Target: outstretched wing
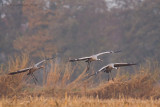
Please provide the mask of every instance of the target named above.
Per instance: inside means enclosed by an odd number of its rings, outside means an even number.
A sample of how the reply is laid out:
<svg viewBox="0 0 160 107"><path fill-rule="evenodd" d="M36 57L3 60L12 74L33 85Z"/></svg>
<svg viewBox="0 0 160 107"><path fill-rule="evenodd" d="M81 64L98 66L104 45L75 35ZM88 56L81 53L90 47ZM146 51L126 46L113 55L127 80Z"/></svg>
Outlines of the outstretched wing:
<svg viewBox="0 0 160 107"><path fill-rule="evenodd" d="M79 61L83 61L91 58L89 57L81 57L83 58L71 59L68 61L72 62Z"/></svg>
<svg viewBox="0 0 160 107"><path fill-rule="evenodd" d="M35 64L34 66L36 66L36 67L44 62L49 60L54 59L53 56L52 58L48 58L41 61Z"/></svg>
<svg viewBox="0 0 160 107"><path fill-rule="evenodd" d="M112 53L117 53L122 51L105 51L107 52L102 52L95 55L98 56L105 54Z"/></svg>
<svg viewBox="0 0 160 107"><path fill-rule="evenodd" d="M114 63L114 67L118 67L127 66L136 65L138 64L132 63Z"/></svg>
<svg viewBox="0 0 160 107"><path fill-rule="evenodd" d="M31 66L30 68L26 68L21 70L17 70L19 71L9 73L8 75L12 75L22 73L27 71L31 69Z"/></svg>
<svg viewBox="0 0 160 107"><path fill-rule="evenodd" d="M39 62L34 65L34 66L38 67L37 66L46 61L47 60L43 60Z"/></svg>
<svg viewBox="0 0 160 107"><path fill-rule="evenodd" d="M105 70L108 66L109 65L105 66L98 70L100 72Z"/></svg>
<svg viewBox="0 0 160 107"><path fill-rule="evenodd" d="M101 72L105 70L107 66L105 66L103 67L93 74L89 75L86 79L90 78L92 76L96 75Z"/></svg>

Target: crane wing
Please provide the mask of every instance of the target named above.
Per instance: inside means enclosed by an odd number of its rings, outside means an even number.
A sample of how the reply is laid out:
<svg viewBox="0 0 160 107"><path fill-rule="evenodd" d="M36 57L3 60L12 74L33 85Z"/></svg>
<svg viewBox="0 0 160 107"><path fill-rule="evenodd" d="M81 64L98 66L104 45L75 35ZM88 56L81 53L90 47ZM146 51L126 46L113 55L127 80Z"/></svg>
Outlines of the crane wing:
<svg viewBox="0 0 160 107"><path fill-rule="evenodd" d="M122 51L105 51L107 52L102 52L95 55L98 56L105 54L112 53L117 53Z"/></svg>
<svg viewBox="0 0 160 107"><path fill-rule="evenodd" d="M98 70L99 72L105 70L108 66L109 65L105 66Z"/></svg>
<svg viewBox="0 0 160 107"><path fill-rule="evenodd" d="M96 75L101 72L105 70L107 66L105 66L103 67L93 74L90 75L86 78L90 78L92 76Z"/></svg>
<svg viewBox="0 0 160 107"><path fill-rule="evenodd" d="M49 60L54 59L53 56L52 58L48 58L41 61L35 64L34 66L36 66L36 67L44 62Z"/></svg>
<svg viewBox="0 0 160 107"><path fill-rule="evenodd" d="M9 73L9 75L12 75L25 72L31 69L32 67L28 68L27 68L19 70L18 71Z"/></svg>
<svg viewBox="0 0 160 107"><path fill-rule="evenodd" d="M114 63L114 67L119 67L126 66L137 65L134 63Z"/></svg>
<svg viewBox="0 0 160 107"><path fill-rule="evenodd" d="M46 61L47 60L43 60L39 62L34 65L35 66L37 67L39 65Z"/></svg>
<svg viewBox="0 0 160 107"><path fill-rule="evenodd" d="M80 61L86 60L92 57L81 57L83 58L72 59L68 60L71 62Z"/></svg>

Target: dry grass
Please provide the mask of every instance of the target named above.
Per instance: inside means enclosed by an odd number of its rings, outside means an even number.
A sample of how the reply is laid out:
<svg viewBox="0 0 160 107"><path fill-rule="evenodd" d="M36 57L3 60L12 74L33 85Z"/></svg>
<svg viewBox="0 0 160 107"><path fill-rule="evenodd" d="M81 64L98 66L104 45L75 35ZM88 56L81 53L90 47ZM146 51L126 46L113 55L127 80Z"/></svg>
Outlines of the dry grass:
<svg viewBox="0 0 160 107"><path fill-rule="evenodd" d="M132 79L131 79L127 81L121 81L120 79L116 79L114 82L112 81L100 84L99 86L94 88L87 91L87 96L92 96L96 97L98 94L99 98L105 99L110 98L118 98L122 96L126 97L127 99L128 97L135 98L142 98L144 99L152 97L153 98L160 98L160 93L158 93L158 89L160 92L160 87L156 86L157 80L154 79L152 74L148 73L143 73L145 74L138 74L133 76ZM152 94L155 93L157 94Z"/></svg>
<svg viewBox="0 0 160 107"><path fill-rule="evenodd" d="M85 68L83 71L79 70L79 65L73 66L69 63L62 62L59 64L52 61L48 63L49 65L43 79L43 85L35 85L31 80L27 80L30 82L26 82L25 77L25 73L12 76L5 75L9 72L16 71L16 70L30 66L28 63L29 61L29 55L22 55L21 57L17 57L11 58L7 65L1 66L0 71L1 75L0 76L0 88L1 86L0 95L0 106L20 106L18 107L24 106L28 107L32 106L48 106L46 107L52 106L56 106L60 107L64 106L71 107L81 107L86 106L90 107L107 106L111 107L124 106L142 107L146 106L151 107L155 107L160 105L160 101L158 100L160 97L160 92L159 79L160 75L159 70L159 63L155 62L153 66L150 61L138 69L136 69L134 74L130 75L122 74L117 74L114 81L107 81L101 80L99 84L95 81L94 77L90 78L86 80L82 80L88 75L85 72Z"/></svg>
<svg viewBox="0 0 160 107"><path fill-rule="evenodd" d="M19 99L15 98L9 99L4 99L4 98L0 100L0 107L159 107L160 105L160 100L155 100L149 99L151 100L132 99L115 99L103 100L96 98L90 98L82 97L84 98L72 97L66 97L63 99L52 98L36 97L24 97L26 98Z"/></svg>
<svg viewBox="0 0 160 107"><path fill-rule="evenodd" d="M16 95L21 91L24 86L24 82L22 82L24 78L24 74L17 75L13 76L8 76L7 74L8 72L12 72L18 70L18 69L26 67L26 66L28 62L28 56L24 54L23 53L22 57L16 56L14 58L10 58L10 60L7 65L8 66L5 66L1 67L1 71L0 72L4 75L0 75L0 88L1 86L0 94L1 96L0 97L5 96L11 96Z"/></svg>
<svg viewBox="0 0 160 107"><path fill-rule="evenodd" d="M32 78L29 78L29 80L26 80L26 73L19 74L11 76L7 75L9 71L10 72L14 72L20 69L22 69L26 67L31 66L31 64L28 64L29 60L29 56L25 55L21 55L23 56L15 56L14 58L10 58L10 60L6 66L5 67L1 67L1 71L0 71L3 75L0 76L0 87L2 87L0 91L1 98L3 96L11 97L16 96L24 96L25 94L34 96L38 95L39 96L45 95L46 96L63 96L66 91L68 92L74 90L82 90L80 89L84 87L80 87L83 86L83 82L81 82L82 78L86 77L85 70L83 72L79 72L79 75L77 76L76 68L77 66L72 67L70 63L63 63L58 64L53 61L50 62L50 67L46 73L45 72L45 77L42 82L43 82L43 86L37 85L35 85ZM35 72L38 73L38 72L39 71Z"/></svg>

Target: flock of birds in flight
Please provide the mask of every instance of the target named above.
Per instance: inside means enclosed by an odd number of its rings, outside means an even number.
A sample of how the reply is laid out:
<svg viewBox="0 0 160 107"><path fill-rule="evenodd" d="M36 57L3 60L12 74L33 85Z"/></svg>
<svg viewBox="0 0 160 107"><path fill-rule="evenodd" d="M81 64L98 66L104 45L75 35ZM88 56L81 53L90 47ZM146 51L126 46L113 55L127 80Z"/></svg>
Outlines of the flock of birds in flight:
<svg viewBox="0 0 160 107"><path fill-rule="evenodd" d="M32 77L36 85L36 81L37 83L38 81L34 74L33 73L38 70L44 68L44 66L39 66L42 64L47 61L54 59L55 58L47 58L49 59L45 59L37 63L30 67L19 70L15 72L10 72L9 75L13 75L21 73L26 72L28 71L27 75L29 76L33 76ZM101 72L109 73L108 74L108 82L110 78L109 74L111 74L111 71L114 69L118 69L119 67L128 66L137 65L134 63L111 63L101 68L96 72L95 73L88 76L87 78L91 77L92 76L96 75ZM86 73L90 68L90 66L91 62L96 61L104 61L98 58L98 56L105 54L114 53L118 53L122 51L107 51L105 52L104 52L93 55L85 57L83 57L75 59L70 59L69 62L71 62L82 61L87 62L87 68ZM113 81L113 76L112 79Z"/></svg>

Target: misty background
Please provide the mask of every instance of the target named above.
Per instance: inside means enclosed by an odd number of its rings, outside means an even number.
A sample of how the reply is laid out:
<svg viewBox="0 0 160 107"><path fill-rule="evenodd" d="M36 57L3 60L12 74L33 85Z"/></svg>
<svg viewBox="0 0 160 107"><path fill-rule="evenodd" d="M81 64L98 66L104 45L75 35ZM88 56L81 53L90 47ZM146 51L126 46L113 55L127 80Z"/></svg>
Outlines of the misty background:
<svg viewBox="0 0 160 107"><path fill-rule="evenodd" d="M0 0L0 64L5 64L10 56L19 55L23 53L30 55L31 61L35 62L39 61L45 57L49 57L57 55L60 60L66 60L69 58L76 58L90 55L105 51L112 50L122 50L122 52L118 54L114 54L99 56L105 61L100 64L97 62L93 63L100 67L106 64L113 62L137 62L143 64L146 60L150 59L160 61L160 17L160 0L92 0L26 0Z"/></svg>

